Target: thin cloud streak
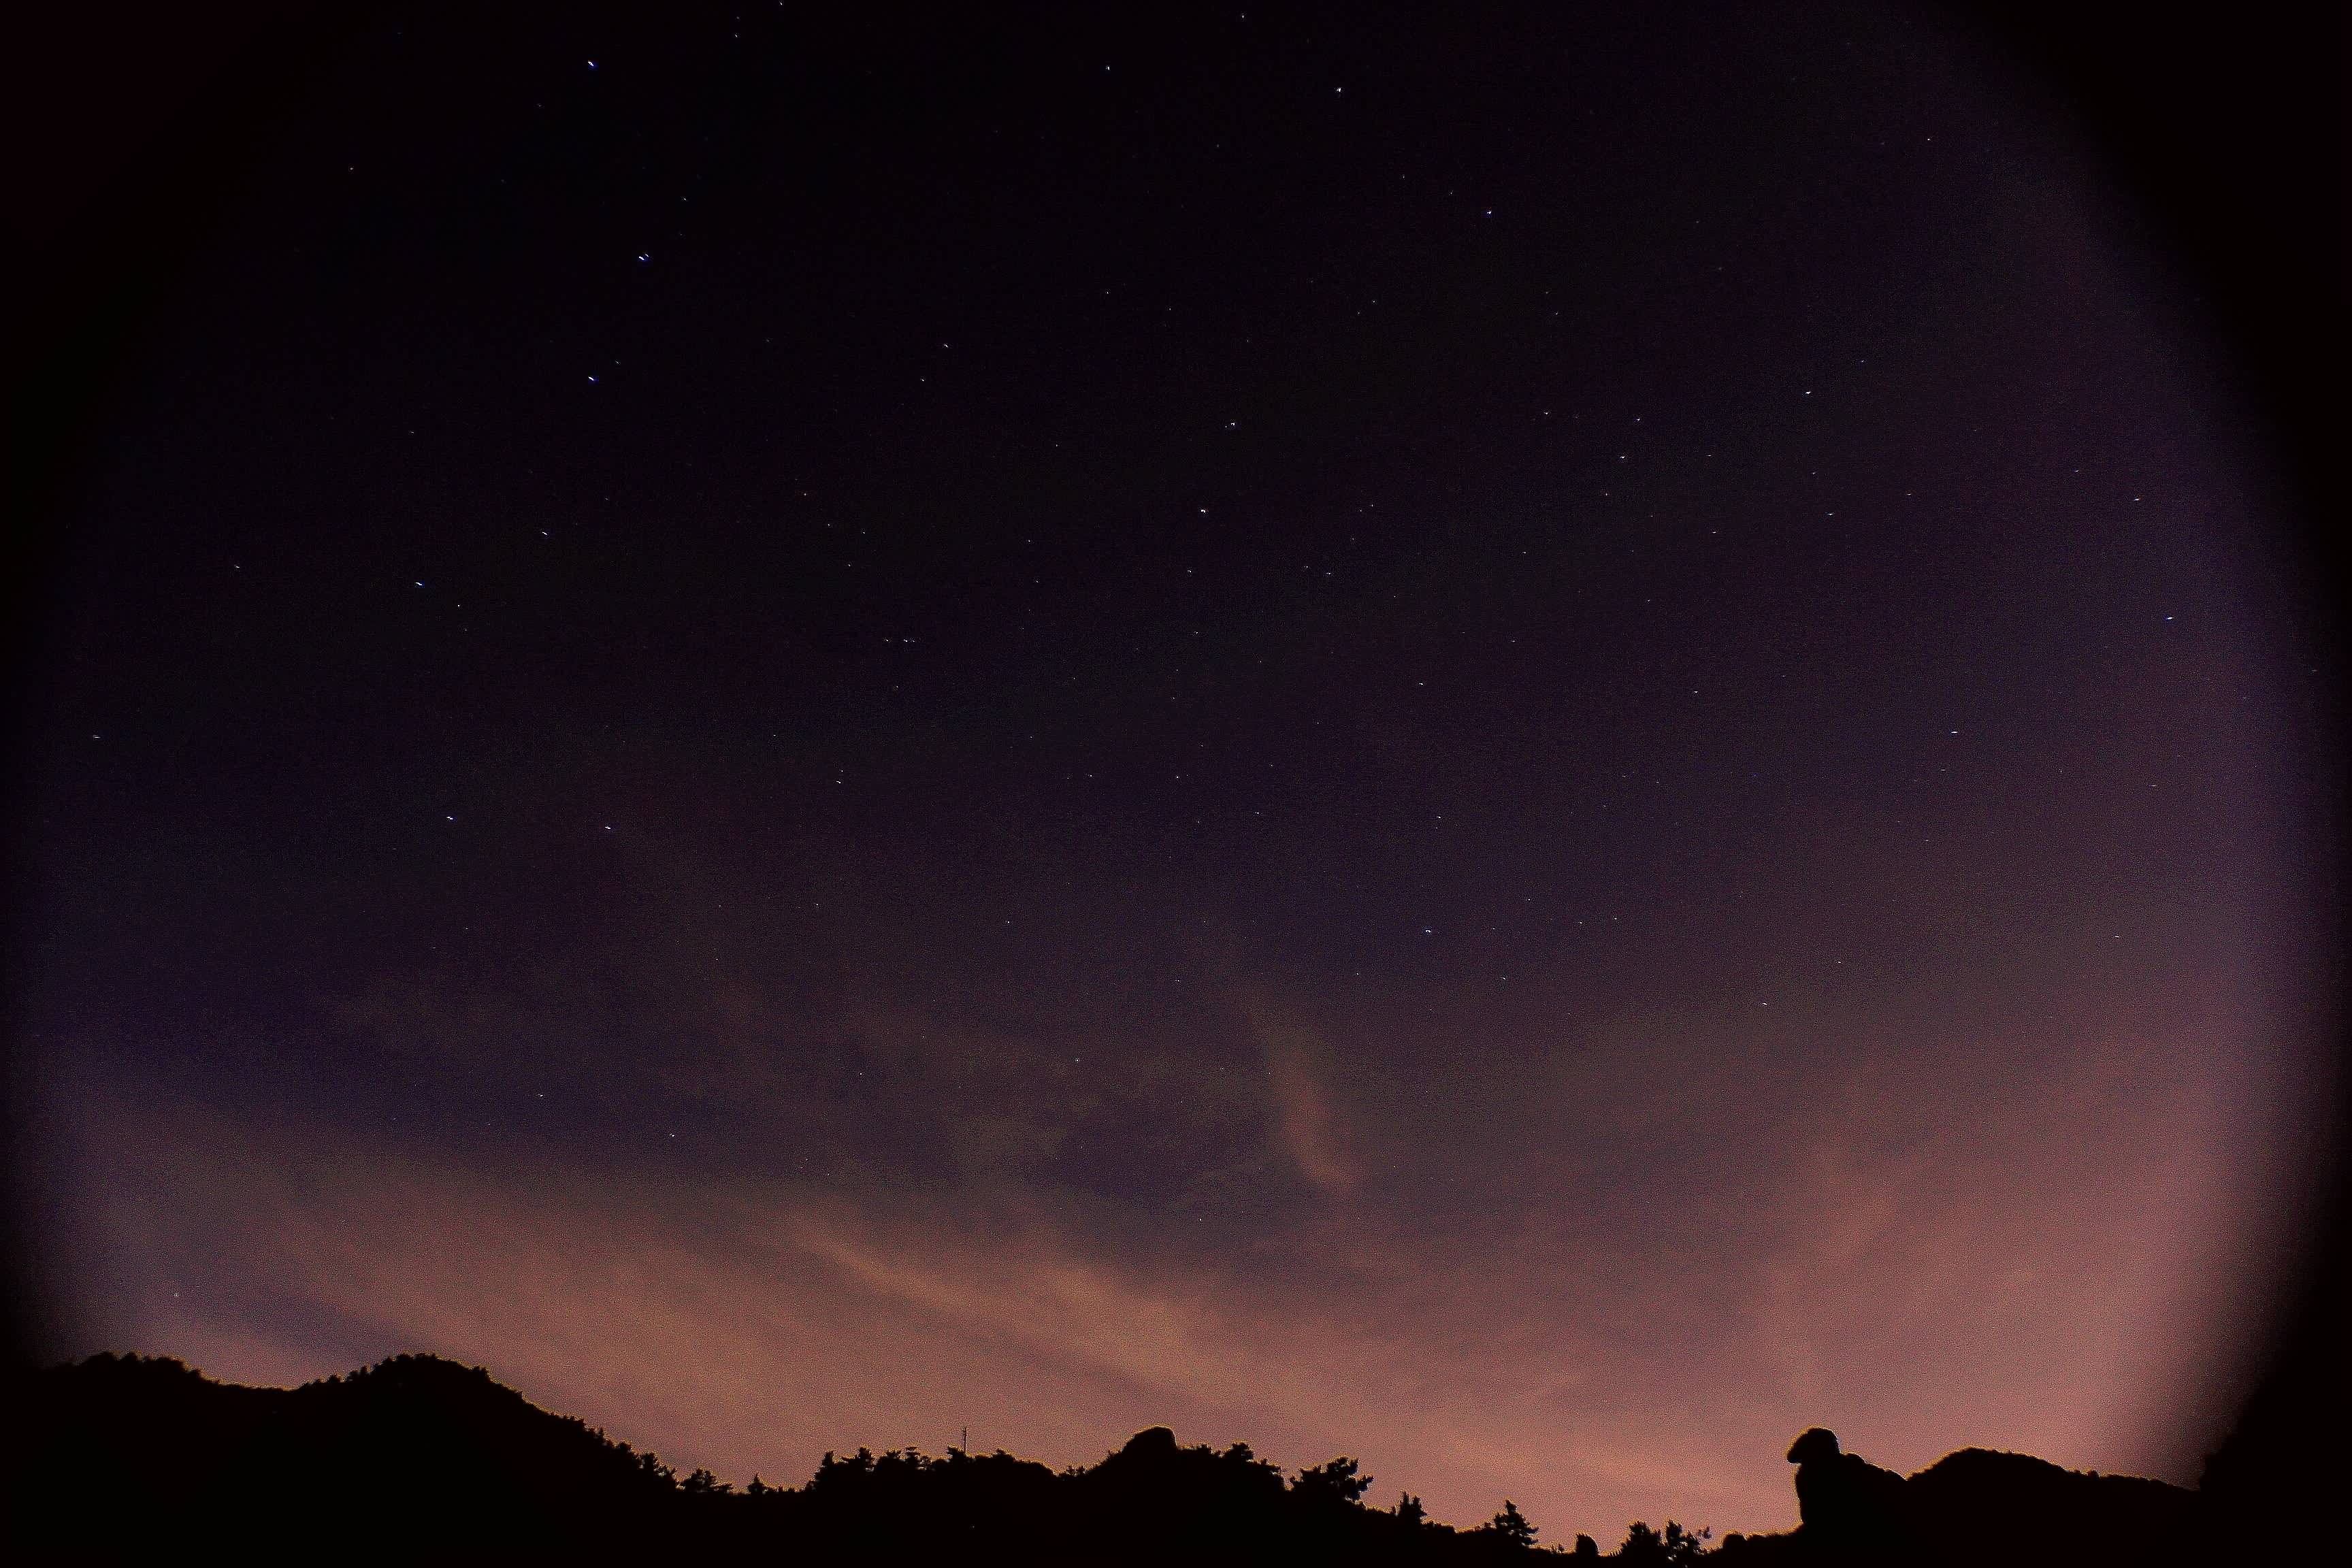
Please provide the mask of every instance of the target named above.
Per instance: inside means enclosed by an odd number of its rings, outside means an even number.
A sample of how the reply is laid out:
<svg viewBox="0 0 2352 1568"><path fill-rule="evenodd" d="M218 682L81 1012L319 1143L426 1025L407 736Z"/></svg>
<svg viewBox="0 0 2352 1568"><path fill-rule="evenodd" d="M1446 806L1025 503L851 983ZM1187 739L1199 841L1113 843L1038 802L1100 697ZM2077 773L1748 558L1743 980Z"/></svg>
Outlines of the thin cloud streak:
<svg viewBox="0 0 2352 1568"><path fill-rule="evenodd" d="M1339 1113L1317 1063L1325 1054L1322 1044L1311 1031L1268 1017L1253 1010L1252 1023L1265 1054L1273 1113L1281 1148L1304 1179L1328 1196L1344 1196L1354 1189L1362 1175L1343 1138Z"/></svg>

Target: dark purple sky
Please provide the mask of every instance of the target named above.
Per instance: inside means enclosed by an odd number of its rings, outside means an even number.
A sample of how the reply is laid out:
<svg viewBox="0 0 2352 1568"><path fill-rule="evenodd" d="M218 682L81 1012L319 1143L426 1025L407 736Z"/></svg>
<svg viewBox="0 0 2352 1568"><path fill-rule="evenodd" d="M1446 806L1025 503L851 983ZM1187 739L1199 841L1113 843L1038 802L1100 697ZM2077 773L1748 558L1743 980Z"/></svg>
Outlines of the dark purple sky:
<svg viewBox="0 0 2352 1568"><path fill-rule="evenodd" d="M2167 274L2125 247L2093 165L1904 13L1743 7L1463 28L1254 7L1143 25L807 19L745 5L627 24L411 19L356 32L266 134L145 338L76 513L35 723L33 1065L48 1115L58 1353L133 1347L277 1382L415 1348L458 1356L681 1462L797 1479L824 1448L972 1443L1080 1461L1153 1421L1298 1465L1344 1451L1464 1521L1515 1498L1554 1539L1662 1515L1752 1531L1791 1519L1781 1447L1808 1424L1904 1469L1971 1442L2190 1479L2249 1279L2276 1238L2305 1089L2312 675L2286 632L2259 479Z"/></svg>

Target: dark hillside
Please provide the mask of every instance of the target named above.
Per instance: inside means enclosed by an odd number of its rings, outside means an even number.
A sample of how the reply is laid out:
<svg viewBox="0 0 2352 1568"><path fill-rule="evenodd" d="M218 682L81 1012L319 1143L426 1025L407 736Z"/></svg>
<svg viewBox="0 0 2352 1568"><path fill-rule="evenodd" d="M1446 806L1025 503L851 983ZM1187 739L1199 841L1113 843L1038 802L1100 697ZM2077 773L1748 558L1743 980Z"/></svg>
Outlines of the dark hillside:
<svg viewBox="0 0 2352 1568"><path fill-rule="evenodd" d="M2161 1563L2179 1555L2199 1523L2195 1494L2146 1478L2076 1473L2032 1456L1970 1448L1953 1453L1909 1479L1907 1487L1921 1533L1975 1561L2048 1559L2079 1563L2104 1561ZM2021 1553L2011 1542L2030 1542Z"/></svg>
<svg viewBox="0 0 2352 1568"><path fill-rule="evenodd" d="M234 1540L262 1550L585 1550L616 1531L628 1536L654 1525L674 1495L673 1482L651 1455L639 1455L577 1421L541 1410L483 1372L432 1357L408 1356L288 1391L216 1384L173 1359L101 1356L37 1375L28 1413L38 1440L22 1458L18 1529L94 1550L143 1550L201 1540Z"/></svg>
<svg viewBox="0 0 2352 1568"><path fill-rule="evenodd" d="M1150 1428L1093 1467L1060 1472L1006 1455L830 1454L803 1487L735 1489L701 1470L687 1477L576 1420L542 1411L480 1370L416 1355L285 1391L220 1384L172 1359L101 1355L31 1378L21 1428L33 1436L15 1477L10 1537L20 1553L142 1555L229 1550L267 1556L754 1552L763 1556L1064 1560L1381 1558L1475 1563L1523 1557L1528 1544L1517 1526L1461 1531L1423 1520L1416 1504L1369 1510L1353 1461L1340 1458L1290 1479L1246 1447L1181 1447L1166 1428Z"/></svg>

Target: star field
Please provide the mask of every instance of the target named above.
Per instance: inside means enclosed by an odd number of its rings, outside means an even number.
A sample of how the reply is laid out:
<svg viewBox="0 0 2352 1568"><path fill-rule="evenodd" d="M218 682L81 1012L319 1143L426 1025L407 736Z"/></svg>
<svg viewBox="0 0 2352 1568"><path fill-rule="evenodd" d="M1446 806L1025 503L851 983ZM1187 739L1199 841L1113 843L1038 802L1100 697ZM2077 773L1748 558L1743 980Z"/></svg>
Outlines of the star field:
<svg viewBox="0 0 2352 1568"><path fill-rule="evenodd" d="M403 1348L482 1361L529 1394L739 1479L850 1448L972 1438L1066 1463L1155 1421L1306 1464L1344 1449L1464 1519L1514 1496L1555 1535L1672 1512L1750 1531L1783 1524L1785 1478L1751 1461L1814 1423L1906 1468L1968 1442L2112 1469L2194 1467L2159 1416L2235 1324L2220 1282L2245 1265L2307 1069L2292 941L2306 695L2257 555L2262 494L2164 317L2163 279L2117 237L2063 146L1916 17L1703 6L1667 20L1538 12L1458 34L1352 9L1064 18L830 16L752 5L356 27L258 149L158 321L79 507L37 727L37 954L26 1006L47 1090L62 1349L138 1346L238 1376L307 1376Z"/></svg>

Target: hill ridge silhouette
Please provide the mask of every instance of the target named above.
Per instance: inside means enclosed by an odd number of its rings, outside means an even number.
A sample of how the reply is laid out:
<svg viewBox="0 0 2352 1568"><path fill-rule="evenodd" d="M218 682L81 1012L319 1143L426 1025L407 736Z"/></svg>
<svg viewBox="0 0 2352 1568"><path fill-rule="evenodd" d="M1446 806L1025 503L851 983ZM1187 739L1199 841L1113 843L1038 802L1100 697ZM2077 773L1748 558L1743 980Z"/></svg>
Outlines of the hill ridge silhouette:
<svg viewBox="0 0 2352 1568"><path fill-rule="evenodd" d="M764 1553L812 1559L949 1557L962 1561L1405 1561L1462 1563L1604 1558L1591 1536L1549 1546L1510 1500L1486 1523L1465 1529L1433 1521L1408 1491L1385 1509L1365 1502L1373 1480L1345 1455L1288 1475L1244 1444L1184 1446L1167 1426L1148 1427L1095 1463L1057 1469L1003 1452L830 1451L803 1484L774 1487L757 1475L740 1489L703 1468L681 1476L656 1455L535 1404L481 1367L412 1353L285 1390L221 1383L174 1358L103 1353L30 1374L22 1400L10 1542L23 1554L114 1555L231 1547L250 1555ZM1815 1427L1790 1447L1801 1522L1794 1531L1712 1540L1706 1531L1634 1522L1605 1560L1634 1565L1722 1561L1726 1568L1830 1563L2237 1563L2223 1521L2198 1493L2144 1478L2072 1471L2030 1455L1963 1447L1907 1478L1868 1463Z"/></svg>

